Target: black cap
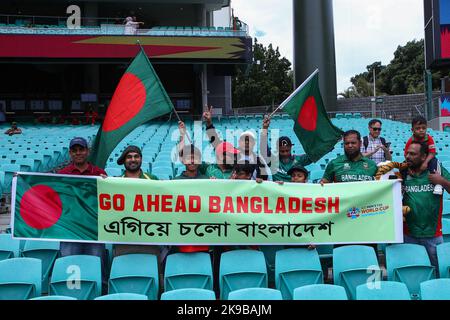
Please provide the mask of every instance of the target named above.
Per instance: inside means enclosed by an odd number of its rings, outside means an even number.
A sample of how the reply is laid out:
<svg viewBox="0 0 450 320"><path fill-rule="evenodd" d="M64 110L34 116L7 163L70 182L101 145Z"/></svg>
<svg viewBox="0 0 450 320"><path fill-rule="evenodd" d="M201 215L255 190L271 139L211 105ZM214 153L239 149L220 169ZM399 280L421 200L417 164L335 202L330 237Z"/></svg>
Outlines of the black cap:
<svg viewBox="0 0 450 320"><path fill-rule="evenodd" d="M287 172L288 175L292 175L295 170L304 172L307 177L309 174L308 170L304 167L301 165L297 163Z"/></svg>
<svg viewBox="0 0 450 320"><path fill-rule="evenodd" d="M117 163L119 165L123 165L125 161L125 159L128 153L132 152L137 153L142 157L142 153L140 148L132 145L133 146L128 146L122 153L120 157L118 158Z"/></svg>
<svg viewBox="0 0 450 320"><path fill-rule="evenodd" d="M74 137L70 142L69 148L71 149L73 146L78 145L82 146L84 148L88 148L88 144L86 140L82 137Z"/></svg>
<svg viewBox="0 0 450 320"><path fill-rule="evenodd" d="M278 141L278 145L281 147L282 146L293 146L292 142L290 138L286 136L281 136L283 137L280 137Z"/></svg>

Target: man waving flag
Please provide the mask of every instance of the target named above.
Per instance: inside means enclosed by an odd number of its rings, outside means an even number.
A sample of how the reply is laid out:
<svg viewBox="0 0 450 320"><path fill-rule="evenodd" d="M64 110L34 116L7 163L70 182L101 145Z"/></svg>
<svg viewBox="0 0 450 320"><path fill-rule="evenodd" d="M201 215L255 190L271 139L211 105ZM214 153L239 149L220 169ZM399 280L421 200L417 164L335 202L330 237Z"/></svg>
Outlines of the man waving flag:
<svg viewBox="0 0 450 320"><path fill-rule="evenodd" d="M327 115L319 88L319 70L316 70L308 79L285 100L277 109L282 109L291 116L295 123L294 128L294 132L303 146L306 153L313 162L317 161L333 149L336 144L342 137L343 131L333 125Z"/></svg>
<svg viewBox="0 0 450 320"><path fill-rule="evenodd" d="M90 161L97 166L104 168L110 154L123 138L127 136L130 132L142 124L172 111L173 106L162 84L143 49L141 49L128 68L118 84L106 113L103 123L98 132L93 146Z"/></svg>

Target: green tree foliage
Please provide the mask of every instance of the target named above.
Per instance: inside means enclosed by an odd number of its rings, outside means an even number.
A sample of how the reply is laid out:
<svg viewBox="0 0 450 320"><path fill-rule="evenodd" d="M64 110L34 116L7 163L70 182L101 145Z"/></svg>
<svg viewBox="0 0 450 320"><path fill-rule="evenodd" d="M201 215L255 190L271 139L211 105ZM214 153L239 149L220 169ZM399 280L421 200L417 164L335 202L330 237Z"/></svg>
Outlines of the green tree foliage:
<svg viewBox="0 0 450 320"><path fill-rule="evenodd" d="M421 93L425 92L424 77L425 68L424 55L424 39L418 41L414 40L409 42L404 46L399 46L394 53L394 58L387 66L383 66L380 62L376 62L366 67L367 71L359 74L351 78L352 86L344 92L340 94L344 97L364 97L373 96L373 71L375 68L376 74L376 81L377 95L395 95ZM433 90L440 90L440 79L445 76L449 75L449 70L433 71Z"/></svg>
<svg viewBox="0 0 450 320"><path fill-rule="evenodd" d="M242 107L275 105L280 103L292 93L293 89L293 73L291 69L291 62L287 59L281 56L278 47L274 49L271 43L267 48L261 44L256 39L253 48L254 63L246 70L237 69L237 73L233 81L233 108Z"/></svg>

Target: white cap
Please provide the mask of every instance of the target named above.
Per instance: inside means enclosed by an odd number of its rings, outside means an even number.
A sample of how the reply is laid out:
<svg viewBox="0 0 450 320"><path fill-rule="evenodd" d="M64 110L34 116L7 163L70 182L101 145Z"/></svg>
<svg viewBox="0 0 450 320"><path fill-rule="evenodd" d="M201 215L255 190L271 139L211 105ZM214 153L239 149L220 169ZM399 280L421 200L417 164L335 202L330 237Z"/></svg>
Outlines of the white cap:
<svg viewBox="0 0 450 320"><path fill-rule="evenodd" d="M252 140L256 140L256 138L255 134L251 131L247 130L249 131L246 131L241 134L239 139L241 139L246 136L248 136L252 138L254 139Z"/></svg>

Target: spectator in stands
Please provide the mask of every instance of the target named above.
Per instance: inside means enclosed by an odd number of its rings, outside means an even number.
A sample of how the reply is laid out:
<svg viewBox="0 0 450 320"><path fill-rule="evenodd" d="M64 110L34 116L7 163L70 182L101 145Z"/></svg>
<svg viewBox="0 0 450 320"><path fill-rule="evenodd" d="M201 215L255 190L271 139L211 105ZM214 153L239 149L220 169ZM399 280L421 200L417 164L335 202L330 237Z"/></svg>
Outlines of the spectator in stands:
<svg viewBox="0 0 450 320"><path fill-rule="evenodd" d="M369 136L363 137L363 141L361 149L361 152L363 156L372 160L378 165L379 163L392 160L390 145L384 138L380 136L382 129L382 123L379 119L374 119L369 122Z"/></svg>
<svg viewBox="0 0 450 320"><path fill-rule="evenodd" d="M17 123L16 122L12 122L12 125L10 129L9 127L9 129L5 131L5 135L6 134L10 136L17 134L22 134L22 130L21 129L17 127Z"/></svg>
<svg viewBox="0 0 450 320"><path fill-rule="evenodd" d="M337 158L329 162L327 166L323 177L321 181L322 186L324 183L341 182L369 181L373 180L377 172L377 166L375 162L364 157L361 153L361 137L359 131L351 130L344 133L344 151L345 155L337 157Z"/></svg>
<svg viewBox="0 0 450 320"><path fill-rule="evenodd" d="M295 183L307 183L308 181L308 177L309 173L307 169L303 167L300 163L296 163L289 169L287 173L291 178L290 182Z"/></svg>
<svg viewBox="0 0 450 320"><path fill-rule="evenodd" d="M157 177L149 173L144 172L141 167L142 165L142 153L140 148L136 146L131 145L126 148L118 159L117 162L118 165L124 165L125 169L125 173L121 176L124 178L129 178L153 180L158 180ZM164 248L156 245L136 245L116 244L114 247L114 251L113 256L118 256L126 254L136 254L140 253L145 254L152 254L156 255L161 263L165 257L161 256L161 253L165 251L167 253Z"/></svg>
<svg viewBox="0 0 450 320"><path fill-rule="evenodd" d="M92 126L95 125L96 120L98 117L98 113L96 112L91 104L90 103L85 114L86 118L86 122L84 123L89 124L89 122Z"/></svg>
<svg viewBox="0 0 450 320"><path fill-rule="evenodd" d="M424 165L429 157L429 146L424 142L413 141L409 145L406 154L406 159L409 169L402 172L403 178L403 204L410 207L410 211L406 218L406 222L404 228L404 242L423 245L427 250L430 260L436 271L439 271L436 250L436 246L443 243L441 218L443 211L442 205L443 195L437 196L434 193L434 185L441 185L450 193L450 173L440 164L440 173L429 173L428 168Z"/></svg>
<svg viewBox="0 0 450 320"><path fill-rule="evenodd" d="M88 162L89 150L87 141L81 137L76 137L71 140L69 146L69 153L72 163L66 167L58 171L58 174L91 176L106 176L106 172L102 169ZM61 242L60 247L61 257L73 255L93 255L101 258L102 268L103 289L104 293L107 288L107 278L105 266L105 245L100 243L81 243Z"/></svg>
<svg viewBox="0 0 450 320"><path fill-rule="evenodd" d="M306 166L311 164L312 162L307 155L293 155L292 150L293 144L290 138L285 136L279 138L277 144L278 161L275 163L272 161L270 161L271 151L267 143L268 139L268 129L270 125L270 118L266 117L263 121L263 128L261 132L260 147L263 151L264 146L267 146L267 160L272 170L276 169L277 170L275 174L273 174L273 181L278 181L291 182L291 177L288 171L294 166L298 164L302 166Z"/></svg>
<svg viewBox="0 0 450 320"><path fill-rule="evenodd" d="M125 34L128 35L134 35L136 34L140 24L144 24L144 22L138 22L136 21L136 17L127 17L125 20Z"/></svg>
<svg viewBox="0 0 450 320"><path fill-rule="evenodd" d="M235 149L231 143L225 142L220 142L215 149L216 160L216 164L210 164L202 163L198 169L200 173L204 175L208 178L215 179L229 179L231 176L232 170L237 161L237 155L239 154L239 150ZM185 124L180 121L179 124L180 137L180 141L178 146L180 154L183 149L185 145L185 137L186 133Z"/></svg>
<svg viewBox="0 0 450 320"><path fill-rule="evenodd" d="M255 179L259 178L265 180L272 180L272 175L270 169L265 160L259 155L254 152L254 147L256 143L256 138L254 134L250 131L246 131L241 134L239 138L239 152L237 156L237 163L243 164L247 163L253 165L254 169L254 172L251 179ZM212 107L209 107L203 114L203 118L206 123L206 130L211 144L214 146L215 150L222 142L216 131L212 121Z"/></svg>
<svg viewBox="0 0 450 320"><path fill-rule="evenodd" d="M428 168L430 173L435 173L438 169L440 165L436 157L437 152L434 140L432 136L427 133L427 120L423 117L419 116L412 119L412 129L413 135L407 142L405 146L405 158L410 145L413 141L421 142L425 142L428 146L428 155L424 162L423 162L421 170L423 171ZM439 195L443 195L443 190L442 186L438 184L434 188L434 194Z"/></svg>

